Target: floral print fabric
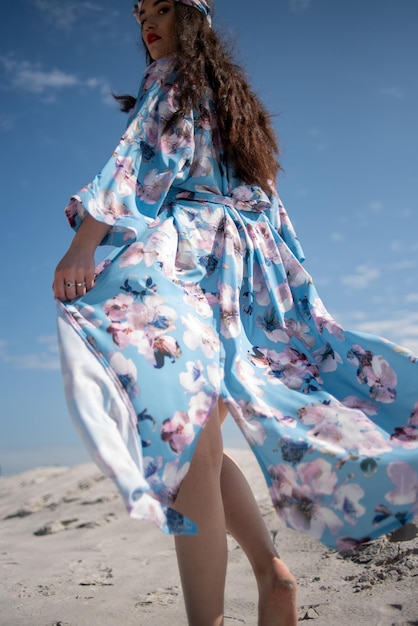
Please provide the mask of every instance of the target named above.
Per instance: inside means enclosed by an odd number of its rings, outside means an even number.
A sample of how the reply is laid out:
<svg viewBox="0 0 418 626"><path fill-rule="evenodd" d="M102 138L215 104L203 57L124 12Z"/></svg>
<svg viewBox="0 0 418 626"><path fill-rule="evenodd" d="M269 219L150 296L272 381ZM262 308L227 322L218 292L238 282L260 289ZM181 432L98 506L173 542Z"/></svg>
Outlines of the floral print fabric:
<svg viewBox="0 0 418 626"><path fill-rule="evenodd" d="M131 516L154 520L164 532L195 533L195 525L169 508L190 464L198 437L220 396L261 464L277 514L291 527L309 533L331 547L343 550L396 528L418 515L418 360L411 352L375 336L345 331L326 311L303 264L303 253L284 208L277 197L238 181L224 162L210 93L203 107L203 118L192 113L167 126L176 106L173 61L165 59L154 62L146 72L135 108L121 141L99 177L73 197L66 211L70 224L76 229L87 213L112 227L104 242L116 247L99 268L95 287L80 299L58 305L63 374L71 413L96 462L117 482Z"/></svg>

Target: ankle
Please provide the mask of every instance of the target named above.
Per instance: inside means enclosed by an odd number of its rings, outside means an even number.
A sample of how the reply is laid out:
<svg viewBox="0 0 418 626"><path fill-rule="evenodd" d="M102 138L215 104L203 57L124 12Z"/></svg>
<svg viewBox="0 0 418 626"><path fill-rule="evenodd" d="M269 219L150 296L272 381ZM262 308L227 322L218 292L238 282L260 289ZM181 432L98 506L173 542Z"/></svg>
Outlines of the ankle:
<svg viewBox="0 0 418 626"><path fill-rule="evenodd" d="M297 622L297 587L296 580L284 562L278 557L273 557L269 565L257 579L259 591L259 626L296 626Z"/></svg>

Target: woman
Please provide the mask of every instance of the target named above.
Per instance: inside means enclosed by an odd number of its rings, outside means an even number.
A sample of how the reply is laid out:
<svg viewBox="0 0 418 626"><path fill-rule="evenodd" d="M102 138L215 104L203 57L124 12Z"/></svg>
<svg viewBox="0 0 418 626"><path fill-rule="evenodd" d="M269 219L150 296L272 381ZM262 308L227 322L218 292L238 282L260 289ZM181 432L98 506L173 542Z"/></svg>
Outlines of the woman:
<svg viewBox="0 0 418 626"><path fill-rule="evenodd" d="M131 517L154 520L163 531L175 533L176 548L189 623L198 626L222 624L228 529L242 546L253 567L259 590L259 626L297 624L295 580L278 556L245 479L232 459L223 453L220 426L229 410L248 440L264 472L276 511L291 527L311 533L329 546L345 549L389 531L417 515L418 365L414 355L377 337L345 332L325 310L304 268L301 249L273 185L278 170L276 141L267 115L239 69L233 65L211 26L212 4L207 0L143 0L134 6L149 62L137 99L121 97L123 109L130 111L127 129L109 162L95 180L73 197L65 212L77 234L54 274L54 293L58 300L62 366L68 402L74 420L95 460L117 482ZM93 255L100 242L114 244L115 252L95 271Z"/></svg>

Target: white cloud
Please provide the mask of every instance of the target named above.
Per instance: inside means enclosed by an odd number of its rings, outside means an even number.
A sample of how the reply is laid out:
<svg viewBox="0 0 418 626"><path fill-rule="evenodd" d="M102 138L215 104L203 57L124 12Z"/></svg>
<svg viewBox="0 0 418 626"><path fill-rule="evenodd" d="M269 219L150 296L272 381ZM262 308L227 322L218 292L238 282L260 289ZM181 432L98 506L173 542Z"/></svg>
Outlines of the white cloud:
<svg viewBox="0 0 418 626"><path fill-rule="evenodd" d="M411 293L406 295L405 298L405 303L418 303L418 294L416 291L415 293Z"/></svg>
<svg viewBox="0 0 418 626"><path fill-rule="evenodd" d="M0 341L0 361L6 364L13 369L26 370L60 370L59 354L57 340L55 335L49 336L41 336L36 339L39 346L39 350L19 354L13 346L13 348L4 340Z"/></svg>
<svg viewBox="0 0 418 626"><path fill-rule="evenodd" d="M19 61L10 55L8 56L0 56L0 67L2 66L6 75L6 88L28 92L34 95L42 98L44 102L49 102L54 99L56 93L64 89L76 88L80 90L84 89L97 91L100 95L102 100L105 104L114 104L109 83L104 79L97 77L92 77L84 79L74 74L63 71L57 68L49 69L43 68L41 64L28 61Z"/></svg>
<svg viewBox="0 0 418 626"><path fill-rule="evenodd" d="M397 271L401 271L415 268L417 265L417 261L412 259L408 260L405 260L394 263L390 265L388 269Z"/></svg>
<svg viewBox="0 0 418 626"><path fill-rule="evenodd" d="M4 132L8 132L12 131L15 127L16 121L14 117L0 113L0 130Z"/></svg>
<svg viewBox="0 0 418 626"><path fill-rule="evenodd" d="M391 319L376 321L370 320L356 325L357 330L374 334L387 338L391 341L407 348L418 356L418 313L408 313L406 314L400 314Z"/></svg>
<svg viewBox="0 0 418 626"><path fill-rule="evenodd" d="M75 75L63 72L57 69L46 71L38 64L34 64L27 61L19 61L10 57L0 57L0 61L8 76L12 87L33 93L40 94L51 89L61 89L67 87L73 87L79 85L79 80Z"/></svg>
<svg viewBox="0 0 418 626"><path fill-rule="evenodd" d="M49 22L53 23L56 28L63 30L69 30L74 24L78 20L88 13L94 12L98 13L103 11L102 4L85 1L83 2L64 2L61 0L33 0L33 4L45 17Z"/></svg>
<svg viewBox="0 0 418 626"><path fill-rule="evenodd" d="M290 4L291 8L292 11L296 12L300 12L304 11L308 9L312 3L312 0L291 0Z"/></svg>
<svg viewBox="0 0 418 626"><path fill-rule="evenodd" d="M404 100L406 96L405 93L399 86L394 85L392 86L385 87L380 89L380 92L383 96L397 100Z"/></svg>
<svg viewBox="0 0 418 626"><path fill-rule="evenodd" d="M382 202L378 201L371 201L369 205L369 210L374 213L378 213L382 211L384 207Z"/></svg>
<svg viewBox="0 0 418 626"><path fill-rule="evenodd" d="M374 268L365 265L361 265L356 267L356 273L351 275L343 276L341 279L342 284L357 289L363 289L367 288L371 281L376 280L380 275L380 271Z"/></svg>

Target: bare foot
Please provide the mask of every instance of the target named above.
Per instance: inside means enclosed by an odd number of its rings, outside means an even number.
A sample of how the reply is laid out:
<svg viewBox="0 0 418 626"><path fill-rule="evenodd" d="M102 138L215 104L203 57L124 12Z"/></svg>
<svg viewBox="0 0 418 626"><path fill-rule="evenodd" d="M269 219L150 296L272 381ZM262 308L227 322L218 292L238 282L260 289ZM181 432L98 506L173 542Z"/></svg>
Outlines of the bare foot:
<svg viewBox="0 0 418 626"><path fill-rule="evenodd" d="M282 560L274 556L272 560L270 571L264 576L264 580L259 582L259 609L258 626L297 626L298 617L297 613L296 592L296 580Z"/></svg>

